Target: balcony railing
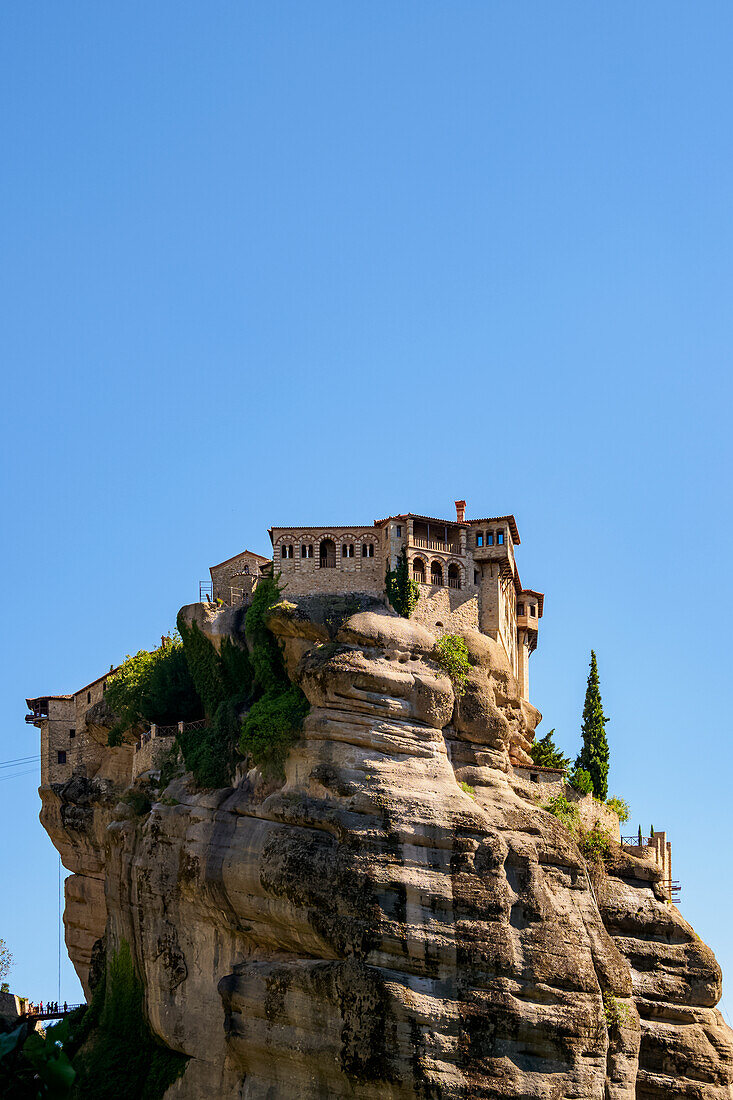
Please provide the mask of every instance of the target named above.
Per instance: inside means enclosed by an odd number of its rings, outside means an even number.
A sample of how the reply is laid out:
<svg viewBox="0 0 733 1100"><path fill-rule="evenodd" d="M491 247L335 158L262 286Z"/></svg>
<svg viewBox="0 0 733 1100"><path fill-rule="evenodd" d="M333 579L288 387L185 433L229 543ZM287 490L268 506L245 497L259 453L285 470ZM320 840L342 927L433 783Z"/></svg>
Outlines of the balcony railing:
<svg viewBox="0 0 733 1100"><path fill-rule="evenodd" d="M455 554L460 554L460 545L441 540L429 539L414 537L412 540L412 545L418 548L423 549L439 551Z"/></svg>
<svg viewBox="0 0 733 1100"><path fill-rule="evenodd" d="M319 568L336 568L336 555L328 555L320 558L319 563Z"/></svg>
<svg viewBox="0 0 733 1100"><path fill-rule="evenodd" d="M442 576L435 574L431 574L428 582L426 576L423 572L413 571L412 578L416 583L423 584L428 583L433 586L446 586L456 589L461 589L461 581L457 578L448 578L446 582Z"/></svg>

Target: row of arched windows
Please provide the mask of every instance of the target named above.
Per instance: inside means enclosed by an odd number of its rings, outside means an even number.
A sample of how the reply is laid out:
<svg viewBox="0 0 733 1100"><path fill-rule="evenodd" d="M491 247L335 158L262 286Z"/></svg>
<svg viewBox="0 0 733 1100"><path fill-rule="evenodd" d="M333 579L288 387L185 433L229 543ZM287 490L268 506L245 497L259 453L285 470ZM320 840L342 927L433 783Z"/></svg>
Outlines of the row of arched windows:
<svg viewBox="0 0 733 1100"><path fill-rule="evenodd" d="M336 542L329 537L321 540L318 546L318 561L319 567L330 567L335 568L337 555ZM357 544L353 542L341 542L341 558L346 559L360 556L365 559L374 558L375 554L375 546L373 542L362 542L360 555L357 550ZM281 560L293 559L295 555L295 546L291 543L281 544L280 551ZM314 544L307 544L303 543L300 547L300 559L314 559Z"/></svg>
<svg viewBox="0 0 733 1100"><path fill-rule="evenodd" d="M447 585L454 588L461 589L461 574L459 566L453 562L448 565L447 574L444 574L444 563L438 560L433 560L430 564L430 584L440 586ZM413 579L419 583L427 583L426 562L417 556L412 562Z"/></svg>

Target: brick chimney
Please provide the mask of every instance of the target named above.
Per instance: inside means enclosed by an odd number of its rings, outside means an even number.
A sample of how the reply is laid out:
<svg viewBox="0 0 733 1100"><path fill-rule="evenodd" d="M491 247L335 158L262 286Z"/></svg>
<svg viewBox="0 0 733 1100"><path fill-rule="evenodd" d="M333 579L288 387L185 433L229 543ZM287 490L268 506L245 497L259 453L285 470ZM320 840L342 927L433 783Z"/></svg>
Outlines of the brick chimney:
<svg viewBox="0 0 733 1100"><path fill-rule="evenodd" d="M465 520L465 512L466 504L465 500L457 500L455 502L457 521L459 523L463 523Z"/></svg>

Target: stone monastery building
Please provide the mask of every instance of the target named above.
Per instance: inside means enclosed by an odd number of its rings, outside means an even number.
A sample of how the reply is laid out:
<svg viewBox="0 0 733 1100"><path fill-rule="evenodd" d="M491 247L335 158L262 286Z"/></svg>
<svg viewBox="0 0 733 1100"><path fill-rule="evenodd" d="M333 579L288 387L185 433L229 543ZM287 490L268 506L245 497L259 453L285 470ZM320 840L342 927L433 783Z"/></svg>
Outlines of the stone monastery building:
<svg viewBox="0 0 733 1100"><path fill-rule="evenodd" d="M249 599L260 577L279 572L284 597L326 593L345 595L363 592L384 599L386 567L394 569L404 549L411 578L419 585L419 597L412 618L439 634L466 627L480 630L502 645L516 676L523 699L528 697L528 661L537 644L539 621L543 613L543 593L522 587L514 555L521 538L513 515L466 520L465 501L455 501L456 517L452 520L407 513L376 520L371 526L272 527L269 532L273 549L272 559L246 550L210 568L210 581L199 584L200 599L234 606ZM95 772L106 752L106 729L95 727L95 708L102 706L106 680L114 669L72 694L29 698L26 721L41 730L41 785L64 781L81 768Z"/></svg>
<svg viewBox="0 0 733 1100"><path fill-rule="evenodd" d="M514 515L465 520L465 501L455 501L456 517L452 520L407 513L376 520L371 526L344 526L272 527L269 532L273 548L272 561L246 551L211 568L210 596L227 604L238 603L255 585L257 576L274 569L280 573L284 597L317 593L370 593L384 598L386 567L395 568L402 549L406 552L410 575L419 586L420 596L412 617L438 633L461 627L478 629L502 644L518 680L523 698L528 698L528 661L537 644L539 620L543 613L543 593L522 587L514 553L521 540Z"/></svg>

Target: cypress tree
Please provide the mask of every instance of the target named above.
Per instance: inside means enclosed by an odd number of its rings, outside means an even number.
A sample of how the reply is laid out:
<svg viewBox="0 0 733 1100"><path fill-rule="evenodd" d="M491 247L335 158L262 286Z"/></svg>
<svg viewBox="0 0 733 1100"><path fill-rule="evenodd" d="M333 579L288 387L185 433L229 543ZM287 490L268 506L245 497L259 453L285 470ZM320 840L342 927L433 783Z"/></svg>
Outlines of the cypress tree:
<svg viewBox="0 0 733 1100"><path fill-rule="evenodd" d="M599 800L606 801L608 788L609 750L604 726L608 720L603 713L595 651L591 651L591 659L581 728L583 744L576 761L576 768L585 769L591 776L594 796Z"/></svg>

